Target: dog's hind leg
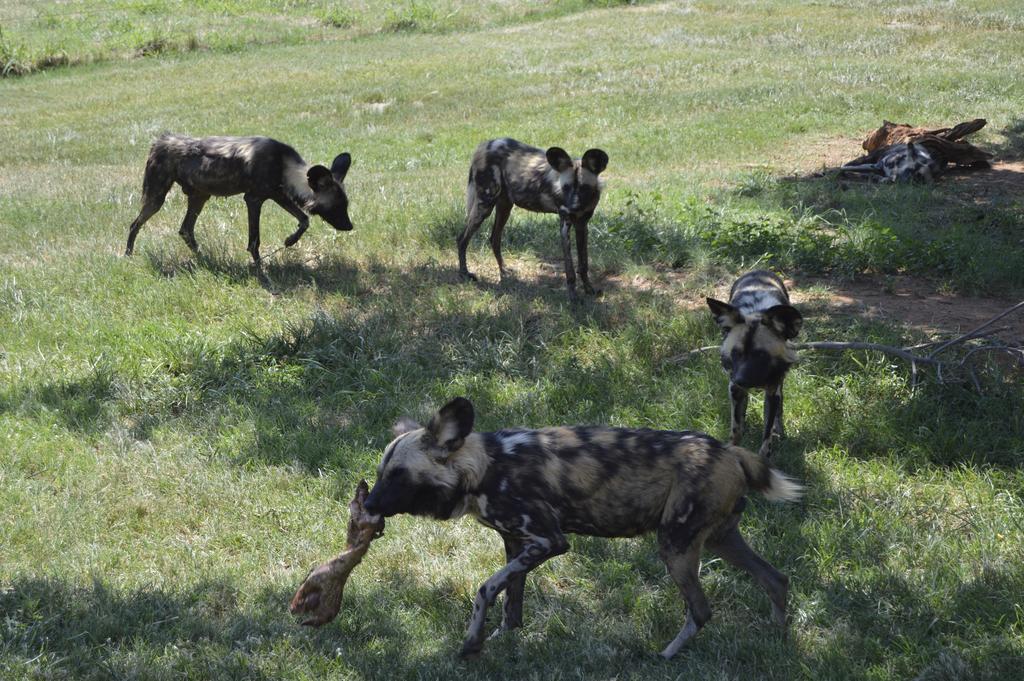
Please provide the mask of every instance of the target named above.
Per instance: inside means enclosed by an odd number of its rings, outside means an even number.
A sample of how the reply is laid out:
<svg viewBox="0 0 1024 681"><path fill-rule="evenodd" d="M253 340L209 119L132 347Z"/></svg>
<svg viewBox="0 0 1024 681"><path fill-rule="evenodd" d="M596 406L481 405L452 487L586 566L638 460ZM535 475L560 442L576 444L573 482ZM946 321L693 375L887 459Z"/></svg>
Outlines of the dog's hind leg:
<svg viewBox="0 0 1024 681"><path fill-rule="evenodd" d="M143 204L139 214L130 226L125 253L126 257L132 255L136 238L143 225L156 213L160 210L164 203L166 196L173 184L173 179L160 173L147 164L146 172L143 183Z"/></svg>
<svg viewBox="0 0 1024 681"><path fill-rule="evenodd" d="M490 243L499 268L499 274L502 279L506 275L506 271L501 250L501 242L504 229L514 204L506 198L500 198L495 207L495 216L490 238Z"/></svg>
<svg viewBox="0 0 1024 681"><path fill-rule="evenodd" d="M711 610L699 581L700 554L702 542L698 539L681 551L677 551L670 535L674 530L665 531L659 527L660 554L671 576L676 583L687 605L687 615L686 622L675 638L659 655L667 659L674 656L706 623L711 617Z"/></svg>
<svg viewBox="0 0 1024 681"><path fill-rule="evenodd" d="M461 278L468 280L476 281L477 277L468 271L466 251L473 236L494 209L495 203L470 199L470 205L467 212L466 226L462 234L458 237L457 242L459 265L459 273Z"/></svg>
<svg viewBox="0 0 1024 681"><path fill-rule="evenodd" d="M777 570L749 547L735 525L730 530L708 542L708 548L731 564L749 573L766 592L771 600L774 621L785 630L786 622L786 607L789 579Z"/></svg>
<svg viewBox="0 0 1024 681"><path fill-rule="evenodd" d="M198 245L194 236L194 229L197 219L205 204L210 199L209 195L193 193L188 195L187 200L187 211L179 230L179 234L193 253L198 253Z"/></svg>
<svg viewBox="0 0 1024 681"><path fill-rule="evenodd" d="M677 495L678 489L670 497L657 532L659 555L665 564L670 575L677 585L687 606L686 622L677 635L660 654L667 659L673 657L706 623L711 617L711 610L699 582L700 554L707 534L705 510L686 494Z"/></svg>
<svg viewBox="0 0 1024 681"><path fill-rule="evenodd" d="M253 259L256 270L261 270L261 264L259 252L260 240L260 218L262 205L265 201L264 197L246 194L243 196L247 206L248 218L248 244L247 249Z"/></svg>

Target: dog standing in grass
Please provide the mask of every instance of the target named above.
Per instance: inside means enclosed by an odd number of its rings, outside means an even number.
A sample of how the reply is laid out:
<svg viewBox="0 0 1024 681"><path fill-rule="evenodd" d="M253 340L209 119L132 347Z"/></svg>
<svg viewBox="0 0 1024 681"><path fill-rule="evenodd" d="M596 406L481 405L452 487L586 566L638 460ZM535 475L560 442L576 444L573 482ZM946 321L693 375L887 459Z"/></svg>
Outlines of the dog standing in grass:
<svg viewBox="0 0 1024 681"><path fill-rule="evenodd" d="M495 212L490 242L502 276L506 274L501 248L502 233L514 205L530 211L558 214L566 280L570 299L576 300L576 277L571 253L570 228L575 232L580 279L586 294L596 294L588 278L588 224L600 199L602 187L598 177L607 167L608 155L600 149L589 149L580 160L573 160L563 148L552 147L545 151L508 138L489 140L478 146L472 158L467 187L467 214L465 230L457 240L460 275L466 279L477 279L467 268L466 253L470 241L485 219Z"/></svg>
<svg viewBox="0 0 1024 681"><path fill-rule="evenodd" d="M742 436L750 390L756 388L765 390L764 415L764 431L759 453L770 458L772 434L784 438L782 385L787 372L797 360L796 353L789 341L798 334L803 322L802 316L790 303L788 293L782 280L771 271L757 270L746 273L736 280L731 288L729 304L707 297L707 303L724 336L720 350L722 366L730 375L731 421L731 444L738 445Z"/></svg>
<svg viewBox="0 0 1024 681"><path fill-rule="evenodd" d="M525 576L543 562L569 550L568 533L607 537L633 537L656 529L660 555L687 604L686 624L661 654L670 659L710 619L711 611L698 580L701 551L705 545L731 564L749 573L770 597L775 622L785 628L788 579L747 546L738 529L747 491L756 490L772 501L792 501L799 498L802 487L769 466L764 458L700 433L597 427L564 427L474 432L475 411L468 400L458 397L441 408L425 428L407 419L395 426L396 438L387 446L377 471L377 480L365 502L366 512L390 517L400 512L448 520L468 513L503 536L507 563L479 588L461 654L468 657L482 650L487 611L501 591L505 593L502 624L496 633L521 626Z"/></svg>
<svg viewBox="0 0 1024 681"><path fill-rule="evenodd" d="M247 206L249 231L248 250L257 268L260 264L259 247L260 243L259 228L262 205L269 198L298 220L298 228L284 241L287 247L294 245L308 228L309 220L307 213L318 216L337 230L345 232L354 228L348 216L348 201L343 182L351 163L351 156L344 152L335 158L330 169L322 165L308 165L290 145L265 137L210 137L199 139L167 133L161 136L153 143L147 160L143 183L142 209L130 227L125 255L132 255L138 231L162 206L169 191L176 181L187 198L187 211L178 233L193 252L199 252L194 233L195 223L209 197L242 194Z"/></svg>

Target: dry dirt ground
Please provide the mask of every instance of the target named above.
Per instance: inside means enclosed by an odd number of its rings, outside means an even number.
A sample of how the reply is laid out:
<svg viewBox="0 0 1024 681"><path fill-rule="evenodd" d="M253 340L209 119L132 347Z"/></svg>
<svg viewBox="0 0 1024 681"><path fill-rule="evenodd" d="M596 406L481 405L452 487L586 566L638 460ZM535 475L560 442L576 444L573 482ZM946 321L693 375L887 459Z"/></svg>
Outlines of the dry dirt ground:
<svg viewBox="0 0 1024 681"><path fill-rule="evenodd" d="M794 304L820 296L801 291L814 284L829 290L826 302L839 313L894 321L932 335L968 332L1021 300L950 295L939 292L934 283L906 276L865 277L843 283L821 279L786 282L793 292ZM1024 161L1018 158L1000 158L996 156L989 170L951 169L938 180L956 186L963 200L980 206L1024 199ZM792 170L796 176L835 168L863 153L861 146L862 137L838 137L824 139L807 147L804 153L792 154L792 150L782 151L797 167ZM1018 310L994 325L1000 330L997 337L1006 342L1024 345L1024 310ZM727 288L719 293L727 295Z"/></svg>
<svg viewBox="0 0 1024 681"><path fill-rule="evenodd" d="M967 296L943 293L934 282L908 275L860 276L853 280L839 281L811 277L787 281L794 304L824 305L830 313L894 322L920 331L933 338L942 338L968 332L1021 301L1017 299ZM646 275L607 274L595 278L595 285L604 289L631 288L671 295L683 309L705 309L705 295L727 300L730 281L708 279L707 273L696 274L683 271L660 270ZM989 170L951 169L938 181L955 184L960 190L961 200L982 206L1024 199L1024 161L1016 158L995 158ZM781 149L777 158L768 158L765 166L797 176L804 176L836 168L862 153L860 137L834 137L803 145L800 150ZM1011 345L1024 345L1024 309L1019 309L995 324L994 338ZM564 285L561 264L552 259L539 264L540 273L554 289Z"/></svg>
<svg viewBox="0 0 1024 681"><path fill-rule="evenodd" d="M1013 299L966 296L940 292L933 282L908 276L862 276L852 280L835 280L811 277L786 280L793 304L825 308L827 313L896 323L922 332L932 338L945 337L970 331L1022 301ZM706 309L705 296L727 300L731 281L725 280L706 286L698 286L682 272L661 271L652 277L610 275L599 283L607 288L623 287L658 291L674 296L682 308L691 310ZM993 325L994 337L1007 344L1024 345L1024 307L1012 313Z"/></svg>
<svg viewBox="0 0 1024 681"><path fill-rule="evenodd" d="M923 331L931 336L965 333L972 330L1021 301L1017 300L943 294L936 290L933 283L907 276L888 276L884 277L860 277L852 281L842 282L810 279L786 283L792 286L792 298L795 305L811 299L818 299L819 295L805 293L803 289L812 285L819 285L827 290L826 305L837 313L894 322ZM1005 342L1024 345L1024 309L1020 309L997 322L992 328L998 330L995 336Z"/></svg>

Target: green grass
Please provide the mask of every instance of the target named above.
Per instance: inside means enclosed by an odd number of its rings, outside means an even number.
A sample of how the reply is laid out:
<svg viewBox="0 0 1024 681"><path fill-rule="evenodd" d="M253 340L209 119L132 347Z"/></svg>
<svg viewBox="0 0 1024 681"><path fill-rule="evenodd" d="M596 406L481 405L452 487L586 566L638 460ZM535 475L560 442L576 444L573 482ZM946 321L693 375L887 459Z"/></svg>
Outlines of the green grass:
<svg viewBox="0 0 1024 681"><path fill-rule="evenodd" d="M537 570L527 587L525 629L489 643L475 663L455 659L476 589L502 563L499 537L472 523L396 518L353 575L339 620L317 632L299 628L286 613L286 603L308 568L341 548L353 484L372 474L397 416L423 417L456 393L475 401L480 429L579 422L703 430L724 437L728 428L726 381L712 352L679 365L672 357L718 340L710 315L679 304L708 294L755 261L794 276L914 273L945 289L1018 296L1024 289L1021 196L990 191L976 203L950 182L922 188L842 187L830 177L810 178L817 147L893 119L936 125L984 115L990 122L976 142L1020 159L1024 13L1013 3L812 2L767 3L692 2L604 8L517 23L516 13L398 34L358 19L333 41L306 32L273 45L84 64L0 82L0 678L62 678L1014 679L1024 661L1024 398L1019 373L989 366L979 391L966 379L911 385L906 366L870 353L808 354L787 381L787 431L777 463L809 486L805 502L781 508L755 500L744 523L752 544L792 580L790 636L784 641L770 628L767 599L747 578L710 557L701 570L715 618L679 658L666 664L653 656L681 627L685 609L656 556L653 539L574 539L574 550ZM202 258L194 259L175 234L185 206L178 190L140 235L134 259L119 257L138 203L147 144L163 129L192 134L268 134L287 141L313 162L350 150L353 233L335 233L318 220L297 247L271 256L264 286L248 271L242 200L213 200L198 222ZM571 151L602 146L612 157L591 240L596 282L606 293L575 310L565 300L553 217L512 213L505 254L517 278L501 286L485 238L468 255L481 284L457 283L454 248L468 158L477 142L500 134ZM806 338L911 343L927 340L919 329L840 315L816 289L804 309ZM294 226L282 211L268 206L263 221L264 253L275 249ZM273 3L254 3L216 29L240 37ZM761 410L755 397L746 445L755 446ZM166 17L173 2L132 5ZM448 4L414 3L423 13L450 13Z"/></svg>
<svg viewBox="0 0 1024 681"><path fill-rule="evenodd" d="M528 20L538 20L595 7L636 3L625 0L492 0L469 2L465 0L404 0L332 2L328 0L115 0L100 2L85 0L0 0L0 76L17 76L51 68L114 59L150 57L171 52L205 51L234 52L259 44L305 44L316 50L315 42L343 40L374 33L445 32Z"/></svg>

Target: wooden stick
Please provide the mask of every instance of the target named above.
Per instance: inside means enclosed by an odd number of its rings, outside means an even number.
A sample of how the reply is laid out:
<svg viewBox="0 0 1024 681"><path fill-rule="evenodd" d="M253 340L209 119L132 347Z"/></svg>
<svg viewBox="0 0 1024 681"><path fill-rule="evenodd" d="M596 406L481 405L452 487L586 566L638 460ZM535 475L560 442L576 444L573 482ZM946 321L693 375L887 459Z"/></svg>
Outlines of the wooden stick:
<svg viewBox="0 0 1024 681"><path fill-rule="evenodd" d="M893 346L864 342L826 342L822 341L794 344L795 349L830 350L873 350L896 356L914 364L919 363L936 365L941 361L932 358L915 355L903 349Z"/></svg>
<svg viewBox="0 0 1024 681"><path fill-rule="evenodd" d="M947 348L975 337L977 333L992 325L992 324L1015 311L1024 307L1024 300L1000 313L969 332L942 344L928 355L930 359Z"/></svg>

